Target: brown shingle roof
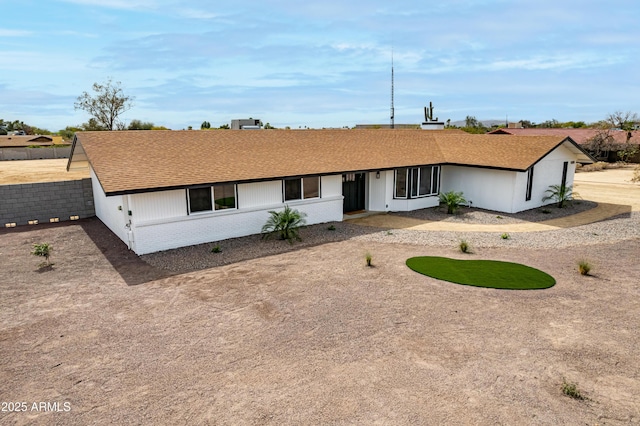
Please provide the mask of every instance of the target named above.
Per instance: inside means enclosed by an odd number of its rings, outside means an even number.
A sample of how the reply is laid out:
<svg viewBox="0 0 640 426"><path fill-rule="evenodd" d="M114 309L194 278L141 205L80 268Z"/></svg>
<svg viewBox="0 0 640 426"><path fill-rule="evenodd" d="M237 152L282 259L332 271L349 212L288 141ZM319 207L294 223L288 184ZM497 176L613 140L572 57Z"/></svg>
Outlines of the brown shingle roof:
<svg viewBox="0 0 640 426"><path fill-rule="evenodd" d="M599 129L587 128L501 128L488 133L491 134L507 134L521 136L558 136L571 137L577 143L581 145L586 144L599 133ZM626 143L627 132L619 130L611 130L609 134L612 136L616 143ZM640 131L632 131L631 143L640 143Z"/></svg>
<svg viewBox="0 0 640 426"><path fill-rule="evenodd" d="M435 164L457 164L518 170L525 170L564 141L563 137L506 137L493 135L449 134L445 132L417 130L272 130L150 131L78 132L76 136L107 195L226 182L238 182L271 179L294 176L388 169L399 167Z"/></svg>
<svg viewBox="0 0 640 426"><path fill-rule="evenodd" d="M0 135L0 148L17 147L26 147L32 145L48 146L53 144L53 140L52 137L43 135Z"/></svg>

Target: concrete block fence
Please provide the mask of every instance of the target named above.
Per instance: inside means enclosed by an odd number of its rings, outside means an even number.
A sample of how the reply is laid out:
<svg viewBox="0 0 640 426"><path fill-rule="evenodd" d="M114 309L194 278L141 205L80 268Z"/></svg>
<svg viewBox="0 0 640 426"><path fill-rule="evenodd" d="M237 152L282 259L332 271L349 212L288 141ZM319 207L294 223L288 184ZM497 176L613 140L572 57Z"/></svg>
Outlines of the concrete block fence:
<svg viewBox="0 0 640 426"><path fill-rule="evenodd" d="M5 227L7 223L14 223L18 226L28 224L36 219L39 223L49 223L51 218L57 218L61 221L68 221L72 216L76 216L80 219L95 216L95 211L92 187L90 178L80 180L8 185L0 185L0 226Z"/></svg>

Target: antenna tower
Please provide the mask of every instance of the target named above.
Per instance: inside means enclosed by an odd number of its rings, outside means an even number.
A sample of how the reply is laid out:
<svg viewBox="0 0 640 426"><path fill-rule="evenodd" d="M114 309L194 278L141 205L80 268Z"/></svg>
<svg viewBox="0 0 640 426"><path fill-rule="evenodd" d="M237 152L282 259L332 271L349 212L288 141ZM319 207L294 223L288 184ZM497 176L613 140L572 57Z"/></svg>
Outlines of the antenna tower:
<svg viewBox="0 0 640 426"><path fill-rule="evenodd" d="M392 52L392 57L391 78L391 98L390 119L390 128L394 130L394 118L395 120L394 113L394 76L393 55L393 49Z"/></svg>

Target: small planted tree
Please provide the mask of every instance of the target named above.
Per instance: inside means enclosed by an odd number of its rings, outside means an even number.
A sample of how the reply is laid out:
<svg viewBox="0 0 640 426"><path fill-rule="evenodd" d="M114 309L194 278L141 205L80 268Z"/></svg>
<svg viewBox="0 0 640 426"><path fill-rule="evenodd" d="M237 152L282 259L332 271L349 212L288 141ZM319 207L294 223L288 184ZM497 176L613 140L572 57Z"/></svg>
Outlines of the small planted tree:
<svg viewBox="0 0 640 426"><path fill-rule="evenodd" d="M447 206L447 214L452 214L456 212L462 204L466 203L468 201L463 197L463 192L458 192L451 191L439 194L439 199L440 203Z"/></svg>
<svg viewBox="0 0 640 426"><path fill-rule="evenodd" d="M38 266L41 268L49 267L53 265L50 261L50 256L53 249L49 243L41 243L37 244L33 244L33 250L31 253L36 256L44 257L45 261Z"/></svg>
<svg viewBox="0 0 640 426"><path fill-rule="evenodd" d="M306 225L306 214L293 209L286 205L283 211L269 211L270 217L262 228L263 238L268 239L275 235L279 236L280 240L286 240L291 243L295 240L301 241L298 231L300 227Z"/></svg>
<svg viewBox="0 0 640 426"><path fill-rule="evenodd" d="M549 189L544 192L549 194L542 198L542 201L553 200L558 203L558 208L562 208L573 199L580 194L575 193L572 186L560 185L550 185Z"/></svg>

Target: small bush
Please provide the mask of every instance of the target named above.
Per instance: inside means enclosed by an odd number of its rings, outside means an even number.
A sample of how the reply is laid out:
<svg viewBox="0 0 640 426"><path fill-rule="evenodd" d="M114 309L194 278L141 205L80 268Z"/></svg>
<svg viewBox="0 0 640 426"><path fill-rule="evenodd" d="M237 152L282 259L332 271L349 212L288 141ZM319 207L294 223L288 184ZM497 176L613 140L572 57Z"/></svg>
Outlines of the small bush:
<svg viewBox="0 0 640 426"><path fill-rule="evenodd" d="M262 228L263 238L267 239L277 234L281 240L287 240L291 245L294 240L302 241L297 230L306 224L306 214L295 209L291 209L287 204L282 211L269 211L270 216L265 224Z"/></svg>
<svg viewBox="0 0 640 426"><path fill-rule="evenodd" d="M563 394L564 394L570 397L578 400L582 400L586 398L581 394L581 393L577 387L577 383L572 383L568 382L564 379L563 378L562 390Z"/></svg>
<svg viewBox="0 0 640 426"><path fill-rule="evenodd" d="M502 239L505 240L510 239L510 235L507 233L503 233L501 236Z"/></svg>
<svg viewBox="0 0 640 426"><path fill-rule="evenodd" d="M333 224L331 225L326 229L330 231L335 231L336 229L336 228Z"/></svg>
<svg viewBox="0 0 640 426"><path fill-rule="evenodd" d="M495 217L498 219L503 219L503 217L499 215Z"/></svg>
<svg viewBox="0 0 640 426"><path fill-rule="evenodd" d="M581 259L583 260L578 261L578 269L581 275L589 275L590 272L592 268L592 266L587 260Z"/></svg>
<svg viewBox="0 0 640 426"><path fill-rule="evenodd" d="M550 214L551 212L550 210L545 208L546 209L542 209L541 212L543 214Z"/></svg>
<svg viewBox="0 0 640 426"><path fill-rule="evenodd" d="M470 245L464 240L461 240L459 244L459 248L462 253L470 253L471 251Z"/></svg>
<svg viewBox="0 0 640 426"><path fill-rule="evenodd" d="M213 246L210 251L212 253L221 253L222 251L221 247L218 243L218 245Z"/></svg>
<svg viewBox="0 0 640 426"><path fill-rule="evenodd" d="M31 253L36 256L44 257L46 262L42 262L39 266L41 268L49 267L53 265L50 261L51 252L53 251L53 247L48 243L33 244L33 250Z"/></svg>
<svg viewBox="0 0 640 426"><path fill-rule="evenodd" d="M452 214L456 212L462 204L466 203L468 201L463 197L463 192L458 192L451 191L439 194L439 199L440 203L447 206L447 214Z"/></svg>
<svg viewBox="0 0 640 426"><path fill-rule="evenodd" d="M366 265L369 267L373 266L372 265L372 257L371 253L367 252L365 255Z"/></svg>

